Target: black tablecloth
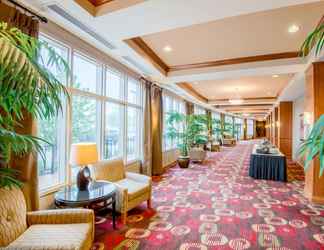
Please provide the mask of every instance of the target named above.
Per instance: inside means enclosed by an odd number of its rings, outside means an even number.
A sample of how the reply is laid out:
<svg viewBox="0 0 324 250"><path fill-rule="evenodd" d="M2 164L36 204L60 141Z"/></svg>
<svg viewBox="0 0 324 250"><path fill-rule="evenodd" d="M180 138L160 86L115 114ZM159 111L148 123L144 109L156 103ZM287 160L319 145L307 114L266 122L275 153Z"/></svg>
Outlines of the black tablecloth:
<svg viewBox="0 0 324 250"><path fill-rule="evenodd" d="M259 179L273 180L278 181L282 181L286 182L287 180L287 173L286 160L285 156L281 155L274 155L268 154L270 155L260 154L252 154L250 160L250 162L249 175L254 178Z"/></svg>

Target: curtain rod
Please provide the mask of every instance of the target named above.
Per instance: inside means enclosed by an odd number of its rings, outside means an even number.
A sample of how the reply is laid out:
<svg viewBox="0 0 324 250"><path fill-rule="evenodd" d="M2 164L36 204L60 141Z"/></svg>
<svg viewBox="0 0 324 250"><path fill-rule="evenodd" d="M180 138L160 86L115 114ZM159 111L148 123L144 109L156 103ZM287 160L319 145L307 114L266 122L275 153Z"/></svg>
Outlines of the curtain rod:
<svg viewBox="0 0 324 250"><path fill-rule="evenodd" d="M32 13L32 16L36 17L42 22L47 23L48 21L46 17L41 16L30 10L24 6L17 2L13 0L6 0L9 2L17 6L25 11L30 13L31 15Z"/></svg>

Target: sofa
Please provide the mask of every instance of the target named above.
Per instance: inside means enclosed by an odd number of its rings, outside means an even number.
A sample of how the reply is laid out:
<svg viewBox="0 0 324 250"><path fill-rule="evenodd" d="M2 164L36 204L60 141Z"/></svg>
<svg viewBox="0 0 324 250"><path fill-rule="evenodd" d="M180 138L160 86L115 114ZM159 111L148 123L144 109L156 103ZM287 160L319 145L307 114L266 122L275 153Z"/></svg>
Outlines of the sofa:
<svg viewBox="0 0 324 250"><path fill-rule="evenodd" d="M87 250L91 249L94 237L94 214L92 210L86 209L66 209L44 210L32 212L27 211L25 199L22 192L19 188L0 188L0 249L11 250L45 250L73 250L78 249L83 250Z"/></svg>
<svg viewBox="0 0 324 250"><path fill-rule="evenodd" d="M105 181L114 183L117 189L116 202L116 210L121 213L121 220L124 225L127 219L127 212L132 209L141 204L142 202L147 201L147 207L151 209L151 204L152 182L150 177L136 173L126 172L126 170L122 159L117 159L115 160L109 160L101 161L93 165L93 169L94 175L96 180Z"/></svg>

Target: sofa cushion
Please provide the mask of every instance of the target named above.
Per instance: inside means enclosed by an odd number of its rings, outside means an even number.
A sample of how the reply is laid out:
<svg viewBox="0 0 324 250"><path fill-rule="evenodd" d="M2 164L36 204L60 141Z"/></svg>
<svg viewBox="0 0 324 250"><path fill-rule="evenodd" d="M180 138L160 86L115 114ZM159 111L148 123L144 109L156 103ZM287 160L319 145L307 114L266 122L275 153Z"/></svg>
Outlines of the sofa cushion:
<svg viewBox="0 0 324 250"><path fill-rule="evenodd" d="M7 249L11 250L16 249L25 250L23 249L42 250L74 250L78 249L83 250L87 250L91 248L92 242L92 236L91 225L87 223L81 223L77 224L56 224L58 225L46 224L32 225L17 239L9 245Z"/></svg>
<svg viewBox="0 0 324 250"><path fill-rule="evenodd" d="M17 188L13 188L9 189L5 188L0 188L0 248L6 246L16 239L25 231L27 227L26 218L26 205L24 196L21 190Z"/></svg>
<svg viewBox="0 0 324 250"><path fill-rule="evenodd" d="M150 191L150 186L146 183L138 182L127 178L114 183L118 185L125 189L128 189L128 199L131 200L132 200L140 196L145 193Z"/></svg>

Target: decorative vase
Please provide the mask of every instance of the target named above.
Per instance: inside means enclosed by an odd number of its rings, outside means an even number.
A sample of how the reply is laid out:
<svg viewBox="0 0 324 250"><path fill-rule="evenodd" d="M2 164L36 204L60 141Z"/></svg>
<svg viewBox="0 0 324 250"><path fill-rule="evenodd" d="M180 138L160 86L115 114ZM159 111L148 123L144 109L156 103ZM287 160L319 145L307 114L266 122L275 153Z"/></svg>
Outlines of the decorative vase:
<svg viewBox="0 0 324 250"><path fill-rule="evenodd" d="M190 157L188 156L179 156L178 159L178 163L181 169L182 168L188 168L190 161Z"/></svg>

